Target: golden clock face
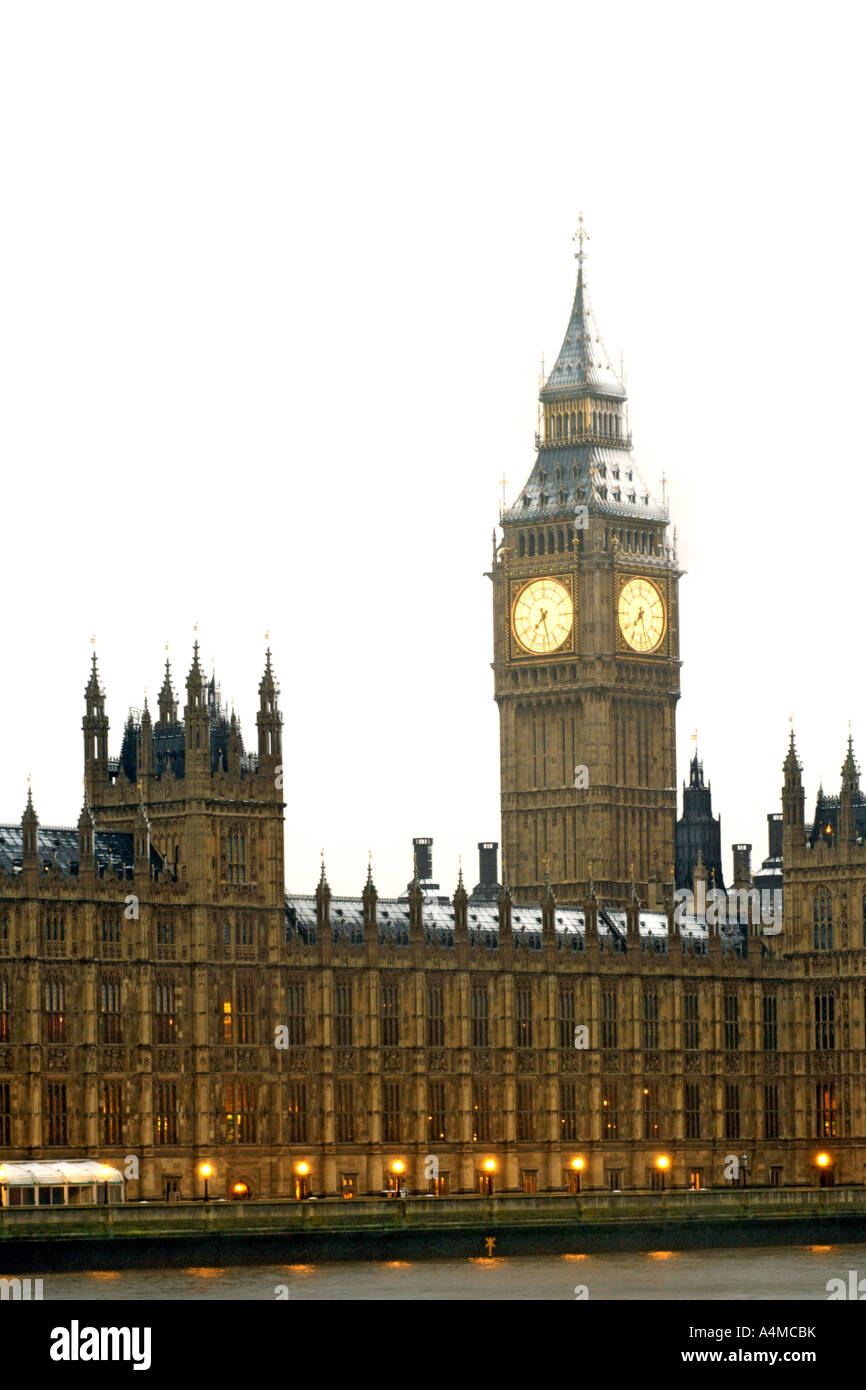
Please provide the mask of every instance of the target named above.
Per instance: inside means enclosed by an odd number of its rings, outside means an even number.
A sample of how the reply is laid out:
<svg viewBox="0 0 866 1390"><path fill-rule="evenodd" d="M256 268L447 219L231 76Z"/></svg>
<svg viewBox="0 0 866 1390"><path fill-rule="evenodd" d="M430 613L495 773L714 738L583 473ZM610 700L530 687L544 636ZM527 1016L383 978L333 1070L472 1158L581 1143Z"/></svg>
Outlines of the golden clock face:
<svg viewBox="0 0 866 1390"><path fill-rule="evenodd" d="M650 653L658 649L665 632L665 612L663 599L657 587L648 578L631 578L624 584L619 596L618 609L618 619L623 639L632 650L641 653Z"/></svg>
<svg viewBox="0 0 866 1390"><path fill-rule="evenodd" d="M571 633L574 619L572 600L568 590L559 582L550 578L531 581L520 591L514 604L512 626L516 640L525 651L537 655L552 653L562 647Z"/></svg>

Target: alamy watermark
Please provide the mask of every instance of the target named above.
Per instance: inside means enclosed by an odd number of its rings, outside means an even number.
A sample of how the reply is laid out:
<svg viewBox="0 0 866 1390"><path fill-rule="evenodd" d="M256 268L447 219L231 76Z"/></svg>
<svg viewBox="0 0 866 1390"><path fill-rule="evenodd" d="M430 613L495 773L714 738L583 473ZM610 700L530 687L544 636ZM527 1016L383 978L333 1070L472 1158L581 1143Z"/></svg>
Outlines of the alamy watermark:
<svg viewBox="0 0 866 1390"><path fill-rule="evenodd" d="M699 879L695 894L689 889L677 889L674 894L674 921L680 926L690 917L704 918L709 926L721 926L729 924L761 924L764 928L764 936L779 935L782 930L782 890L732 889L726 891L712 887L708 892L704 881Z"/></svg>

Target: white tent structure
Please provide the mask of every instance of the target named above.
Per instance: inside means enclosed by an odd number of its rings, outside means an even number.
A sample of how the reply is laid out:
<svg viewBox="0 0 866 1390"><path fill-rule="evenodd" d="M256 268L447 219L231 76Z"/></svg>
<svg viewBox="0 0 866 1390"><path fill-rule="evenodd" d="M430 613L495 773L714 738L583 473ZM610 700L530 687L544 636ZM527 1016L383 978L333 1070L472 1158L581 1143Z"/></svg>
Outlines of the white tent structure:
<svg viewBox="0 0 866 1390"><path fill-rule="evenodd" d="M72 1160L9 1162L0 1164L0 1206L5 1207L53 1205L92 1205L105 1202L115 1204L124 1200L124 1179L120 1170L96 1160Z"/></svg>

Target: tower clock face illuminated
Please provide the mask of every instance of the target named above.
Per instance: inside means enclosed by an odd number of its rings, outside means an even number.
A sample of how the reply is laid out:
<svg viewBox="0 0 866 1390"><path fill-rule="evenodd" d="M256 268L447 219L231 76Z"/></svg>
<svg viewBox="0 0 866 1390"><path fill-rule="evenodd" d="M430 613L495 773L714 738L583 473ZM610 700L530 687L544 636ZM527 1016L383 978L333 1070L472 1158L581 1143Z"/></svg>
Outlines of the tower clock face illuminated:
<svg viewBox="0 0 866 1390"><path fill-rule="evenodd" d="M534 655L545 655L556 651L564 645L572 632L574 617L572 599L567 589L558 581L549 578L531 581L519 593L513 607L512 627L515 638L523 650Z"/></svg>
<svg viewBox="0 0 866 1390"><path fill-rule="evenodd" d="M659 647L665 632L665 611L663 599L656 585L645 577L628 579L620 592L618 604L618 619L623 639L633 651L643 654L652 653Z"/></svg>

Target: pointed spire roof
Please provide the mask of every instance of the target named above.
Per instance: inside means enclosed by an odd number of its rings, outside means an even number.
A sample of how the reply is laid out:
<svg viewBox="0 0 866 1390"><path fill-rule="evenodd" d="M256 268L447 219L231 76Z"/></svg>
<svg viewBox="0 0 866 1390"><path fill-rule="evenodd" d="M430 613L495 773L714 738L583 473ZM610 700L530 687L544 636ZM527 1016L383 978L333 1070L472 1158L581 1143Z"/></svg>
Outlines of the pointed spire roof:
<svg viewBox="0 0 866 1390"><path fill-rule="evenodd" d="M626 399L626 391L618 374L615 370L605 347L588 298L583 262L586 257L582 249L576 254L578 271L574 298L566 334L554 366L541 389L542 400L563 392L573 393L588 389L622 400Z"/></svg>
<svg viewBox="0 0 866 1390"><path fill-rule="evenodd" d="M635 520L668 521L668 504L655 502L633 459L624 405L627 395L623 381L612 366L586 294L583 242L587 237L581 226L576 238L579 242L577 283L567 331L554 366L541 388L540 399L546 405L560 401L561 409L548 416L566 424L562 436L537 438L538 454L532 473L513 504L501 512L501 522L520 522L566 516L573 520L576 505L598 505L602 511ZM597 414L608 423L596 425Z"/></svg>
<svg viewBox="0 0 866 1390"><path fill-rule="evenodd" d="M199 643L197 639L194 642L193 659L189 674L190 678L196 677L203 682L204 676L199 659Z"/></svg>
<svg viewBox="0 0 866 1390"><path fill-rule="evenodd" d="M28 782L27 802L22 819L23 822L36 822L37 819L32 797L32 788Z"/></svg>
<svg viewBox="0 0 866 1390"><path fill-rule="evenodd" d="M801 769L796 750L794 732L792 725L790 732L789 741L789 745L783 767L784 772L788 781L792 780L799 781L800 777Z"/></svg>
<svg viewBox="0 0 866 1390"><path fill-rule="evenodd" d="M846 757L841 770L843 786L849 786L853 788L857 788L859 784L859 770L856 764L853 747L853 740L849 731Z"/></svg>

